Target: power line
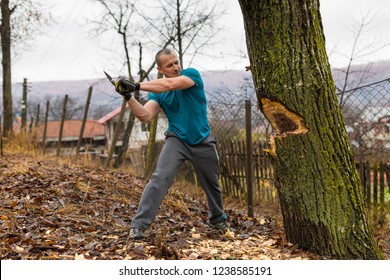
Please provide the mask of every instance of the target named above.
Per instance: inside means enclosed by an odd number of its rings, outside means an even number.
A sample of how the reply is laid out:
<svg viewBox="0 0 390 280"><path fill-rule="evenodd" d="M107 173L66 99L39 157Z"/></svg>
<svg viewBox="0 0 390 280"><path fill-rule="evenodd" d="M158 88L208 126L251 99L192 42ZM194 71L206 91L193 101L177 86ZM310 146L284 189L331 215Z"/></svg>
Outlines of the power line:
<svg viewBox="0 0 390 280"><path fill-rule="evenodd" d="M56 34L47 50L45 52L43 56L39 61L39 63L35 68L37 73L40 73L42 69L46 66L47 62L51 59L46 59L50 56L48 54L53 55L52 51L54 46L57 42L58 38L60 38L60 35L63 35L63 31L65 27L68 23L71 17L76 10L76 6L81 2L77 0L75 0L73 3L72 7L68 13L65 19L60 28Z"/></svg>
<svg viewBox="0 0 390 280"><path fill-rule="evenodd" d="M88 41L76 54L64 68L59 72L57 77L61 76L62 73L74 63L79 56L86 48L91 42L92 41Z"/></svg>

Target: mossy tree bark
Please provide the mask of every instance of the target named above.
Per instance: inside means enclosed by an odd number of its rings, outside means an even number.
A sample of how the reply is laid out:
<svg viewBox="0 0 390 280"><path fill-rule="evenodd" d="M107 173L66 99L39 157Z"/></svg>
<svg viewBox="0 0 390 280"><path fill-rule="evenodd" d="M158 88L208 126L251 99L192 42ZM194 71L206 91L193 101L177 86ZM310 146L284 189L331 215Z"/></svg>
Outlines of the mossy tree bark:
<svg viewBox="0 0 390 280"><path fill-rule="evenodd" d="M272 155L275 177L284 223L286 237L291 243L299 244L302 248L322 254L345 259L380 259L384 257L373 237L366 214L361 184L352 158L352 154L343 119L336 95L331 71L326 52L318 0L239 0L244 18L248 50L255 87L261 110L271 123L276 133L271 138L271 148L268 152Z"/></svg>

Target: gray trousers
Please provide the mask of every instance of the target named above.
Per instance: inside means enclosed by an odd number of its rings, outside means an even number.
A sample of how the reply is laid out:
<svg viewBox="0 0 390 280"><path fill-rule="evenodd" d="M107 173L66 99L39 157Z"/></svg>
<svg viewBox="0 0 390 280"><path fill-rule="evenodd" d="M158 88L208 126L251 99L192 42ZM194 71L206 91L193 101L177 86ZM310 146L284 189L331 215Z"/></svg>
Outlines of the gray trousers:
<svg viewBox="0 0 390 280"><path fill-rule="evenodd" d="M209 211L208 218L211 223L216 223L227 219L224 213L221 190L218 183L219 171L219 160L216 148L216 143L214 135L210 134L204 141L199 144L191 146L181 141L172 132L167 132L165 144L160 154L156 169L149 182L146 186L144 190L135 216L131 223L131 228L138 228L144 230L150 227L156 216L162 201L173 182L177 171L179 167L185 160L189 160L193 165L197 175L198 181L206 194Z"/></svg>

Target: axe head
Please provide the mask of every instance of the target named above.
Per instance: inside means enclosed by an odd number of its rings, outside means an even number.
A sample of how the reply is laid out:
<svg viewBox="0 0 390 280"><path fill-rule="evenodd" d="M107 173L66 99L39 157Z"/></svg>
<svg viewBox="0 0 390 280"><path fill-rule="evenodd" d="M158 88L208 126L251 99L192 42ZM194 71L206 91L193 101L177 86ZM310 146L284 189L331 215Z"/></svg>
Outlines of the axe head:
<svg viewBox="0 0 390 280"><path fill-rule="evenodd" d="M111 76L107 73L104 71L103 71L110 82L114 85L115 85L115 83Z"/></svg>

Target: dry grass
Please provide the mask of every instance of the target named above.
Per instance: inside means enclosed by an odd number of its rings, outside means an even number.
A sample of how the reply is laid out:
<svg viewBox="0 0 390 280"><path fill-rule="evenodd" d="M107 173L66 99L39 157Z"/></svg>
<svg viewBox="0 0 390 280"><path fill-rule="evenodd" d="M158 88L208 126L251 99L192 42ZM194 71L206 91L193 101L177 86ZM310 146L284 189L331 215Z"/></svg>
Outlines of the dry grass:
<svg viewBox="0 0 390 280"><path fill-rule="evenodd" d="M29 132L22 130L20 132L16 134L12 134L6 138L3 138L3 152L6 153L22 153L30 155L35 155L40 152L37 146L36 136L34 132Z"/></svg>

